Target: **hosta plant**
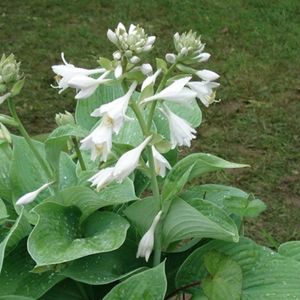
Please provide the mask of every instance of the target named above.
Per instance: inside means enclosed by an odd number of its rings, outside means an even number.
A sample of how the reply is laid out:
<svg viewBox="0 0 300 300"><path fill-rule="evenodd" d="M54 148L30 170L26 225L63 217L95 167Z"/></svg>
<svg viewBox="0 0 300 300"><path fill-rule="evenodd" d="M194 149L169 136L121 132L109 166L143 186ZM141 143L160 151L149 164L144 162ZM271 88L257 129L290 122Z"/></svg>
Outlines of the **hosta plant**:
<svg viewBox="0 0 300 300"><path fill-rule="evenodd" d="M56 81L53 85L60 93L68 89L75 89L75 115L67 112L55 115L57 127L41 141L29 136L17 115L15 103L22 89L25 77L20 70L20 65L13 55L2 56L0 63L0 104L8 106L11 115L1 115L0 148L0 299L86 299L125 300L198 299L221 300L300 299L300 242L290 242L283 245L275 252L243 236L243 222L245 218L258 216L265 208L264 203L252 194L233 187L212 183L198 184L196 179L211 172L234 168L244 168L248 165L230 162L208 153L181 154L179 150L189 147L197 135L196 128L201 124L201 110L216 102L215 92L219 75L202 67L211 55L204 51L204 45L198 35L192 31L174 35L174 51L152 62L148 53L154 48L155 37L147 34L142 27L132 25L127 29L121 22L115 30L108 30L107 36L116 49L111 58L100 57L93 70L74 66L62 55L62 63L52 66Z"/></svg>

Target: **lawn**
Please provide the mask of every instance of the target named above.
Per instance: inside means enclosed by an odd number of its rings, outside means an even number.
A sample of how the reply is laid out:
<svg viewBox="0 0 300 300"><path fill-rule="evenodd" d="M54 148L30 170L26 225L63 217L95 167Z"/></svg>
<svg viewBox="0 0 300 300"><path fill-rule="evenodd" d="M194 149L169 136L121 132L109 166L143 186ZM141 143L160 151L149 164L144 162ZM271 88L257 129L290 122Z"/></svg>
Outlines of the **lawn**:
<svg viewBox="0 0 300 300"><path fill-rule="evenodd" d="M0 2L0 52L8 53L13 52L22 63L22 68L27 78L25 88L19 99L18 108L27 128L33 134L49 131L55 126L53 114L67 110L72 111L75 101L71 90L59 96L49 85L54 82L51 65L60 62L60 52L64 51L67 60L77 65L85 67L93 67L99 56L109 56L113 48L106 38L106 28L114 28L120 20L125 24L138 23L152 34L159 35L155 52L151 53L149 60L172 51L172 36L177 31L181 32L191 29L198 31L212 56L204 68L216 71L221 75L218 97L223 101L203 110L203 122L199 132L199 141L193 144L192 150L212 153L233 161L251 164L251 168L241 171L221 173L213 177L206 177L204 182L214 182L234 185L254 193L268 204L268 208L258 220L247 222L246 231L253 238L269 246L275 247L280 242L300 238L300 187L299 183L300 143L299 127L300 113L300 65L299 52L300 30L300 2L293 0L232 0L228 1L216 0L129 1L103 0L31 0L25 1L11 0ZM6 111L5 105L1 106L1 113Z"/></svg>

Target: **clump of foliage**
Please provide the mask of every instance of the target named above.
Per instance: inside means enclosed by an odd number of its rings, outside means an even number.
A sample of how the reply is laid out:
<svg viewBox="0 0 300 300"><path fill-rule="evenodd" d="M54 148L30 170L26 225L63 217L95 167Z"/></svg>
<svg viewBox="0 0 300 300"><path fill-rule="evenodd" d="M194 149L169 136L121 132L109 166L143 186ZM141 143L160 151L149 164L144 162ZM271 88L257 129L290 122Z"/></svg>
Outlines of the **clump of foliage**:
<svg viewBox="0 0 300 300"><path fill-rule="evenodd" d="M62 54L63 64L52 66L60 93L69 88L75 88L77 101L75 116L67 112L56 115L57 128L41 142L31 138L18 117L14 100L22 90L24 77L14 56L3 56L0 62L0 104L7 103L11 116L1 115L0 148L1 163L0 182L0 299L168 299L189 296L193 299L225 300L246 299L300 299L299 242L291 242L281 245L278 253L266 248L243 236L243 219L257 217L265 208L265 204L252 194L233 187L215 184L192 185L193 179L218 170L247 167L247 165L230 162L208 153L194 153L179 160L178 147L191 145L191 141L196 138L196 129L201 123L201 104L207 107L215 102L218 74L199 67L210 58L199 36L193 31L174 35L175 52L166 54L164 59L158 57L152 66L147 60L147 53L154 47L155 37L147 35L142 27L131 25L128 30L120 23L114 31L108 29L107 38L117 47L112 59L99 57L99 67L92 69L79 68L67 62ZM17 128L22 136L12 135L5 125Z"/></svg>

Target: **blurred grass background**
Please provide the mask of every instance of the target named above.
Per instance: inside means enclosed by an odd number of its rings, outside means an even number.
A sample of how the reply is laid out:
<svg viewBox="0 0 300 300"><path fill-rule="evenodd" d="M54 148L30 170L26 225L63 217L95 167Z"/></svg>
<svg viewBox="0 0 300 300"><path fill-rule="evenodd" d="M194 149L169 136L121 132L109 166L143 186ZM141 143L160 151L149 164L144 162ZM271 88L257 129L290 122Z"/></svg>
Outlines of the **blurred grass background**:
<svg viewBox="0 0 300 300"><path fill-rule="evenodd" d="M54 114L66 110L73 111L74 107L73 91L69 91L60 95L49 86L53 81L52 65L60 62L60 52L64 51L67 60L78 66L87 67L95 67L98 56L110 56L114 46L105 38L108 27L114 29L119 21L125 24L138 23L150 33L158 36L152 57L163 57L165 53L173 51L172 36L177 31L181 32L191 29L198 31L207 45L206 50L212 54L210 61L203 66L220 74L221 87L217 93L222 102L203 110L204 119L199 131L198 140L193 145L192 151L210 152L229 160L251 164L251 169L222 173L205 178L205 182L213 182L235 185L249 192L253 192L268 204L268 210L258 219L247 222L246 231L250 236L270 246L275 246L279 242L300 238L300 189L299 185L300 139L299 131L300 109L300 60L299 56L300 36L300 1L292 0L193 0L122 1L116 0L12 0L0 2L0 52L8 53L13 52L22 63L22 67L27 79L25 87L19 99L18 108L27 128L33 134L49 131L54 127ZM1 106L0 111L5 112L5 105Z"/></svg>

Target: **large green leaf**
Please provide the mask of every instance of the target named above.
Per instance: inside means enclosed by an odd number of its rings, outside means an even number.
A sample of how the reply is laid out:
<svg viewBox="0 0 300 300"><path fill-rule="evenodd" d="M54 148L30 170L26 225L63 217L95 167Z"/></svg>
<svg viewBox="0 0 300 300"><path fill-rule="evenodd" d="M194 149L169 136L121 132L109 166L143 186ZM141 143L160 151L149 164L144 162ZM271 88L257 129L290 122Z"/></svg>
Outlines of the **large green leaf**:
<svg viewBox="0 0 300 300"><path fill-rule="evenodd" d="M196 101L197 100L193 101L191 106L184 106L176 103L172 103L165 101L164 104L168 106L171 110L173 112L182 118L188 121L193 127L197 127L201 124L202 118L202 114L200 109ZM164 115L158 110L157 110L154 117L154 122L156 126L158 133L162 134L165 138L170 139L170 135L168 121Z"/></svg>
<svg viewBox="0 0 300 300"><path fill-rule="evenodd" d="M237 188L229 186L213 184L206 184L202 185L198 185L190 187L186 190L183 191L180 195L181 198L187 201L191 201L194 199L204 199L212 202L222 207L224 207L224 203L223 202L226 197L240 197L247 198L248 194L245 192Z"/></svg>
<svg viewBox="0 0 300 300"><path fill-rule="evenodd" d="M67 207L51 202L46 202L34 208L34 212L39 216L38 222L28 238L28 251L37 264L37 266L41 266L61 263L74 260L88 255L112 251L120 247L123 243L125 239L127 230L129 226L128 222L120 216L111 212L96 212L90 216L80 226L80 220L81 212L77 207L73 206Z"/></svg>
<svg viewBox="0 0 300 300"><path fill-rule="evenodd" d="M69 187L76 186L78 181L76 173L76 165L67 153L62 152L60 156L59 171L59 187L61 190L66 188Z"/></svg>
<svg viewBox="0 0 300 300"><path fill-rule="evenodd" d="M8 217L8 215L7 211L6 206L2 199L0 197L0 222Z"/></svg>
<svg viewBox="0 0 300 300"><path fill-rule="evenodd" d="M30 233L31 229L31 227L28 222L26 218L24 217L22 211L20 215L13 225L4 239L4 240L1 241L0 246L0 274L2 269L5 254L9 253L19 242L22 239Z"/></svg>
<svg viewBox="0 0 300 300"><path fill-rule="evenodd" d="M285 243L284 243L279 246L278 251L280 254L287 257L292 258L300 262L300 241L290 241Z"/></svg>
<svg viewBox="0 0 300 300"><path fill-rule="evenodd" d="M16 296L32 297L33 299L37 299L58 282L64 278L57 273L51 272L45 272L42 274L37 274L30 272L33 268L35 263L34 262L29 255L26 248L26 240L23 240L5 259L3 267L3 271L0 276L0 296L12 295L16 298L10 298L11 296L7 297L7 299L20 299ZM24 300L21 297L20 300Z"/></svg>
<svg viewBox="0 0 300 300"><path fill-rule="evenodd" d="M166 249L173 242L186 239L195 238L212 238L237 242L239 239L238 231L236 226L229 216L220 208L212 203L207 201L199 200L199 205L198 210L181 199L175 199L164 221L163 230L163 244Z"/></svg>
<svg viewBox="0 0 300 300"><path fill-rule="evenodd" d="M242 288L242 271L239 265L234 261L225 255L215 251L211 251L204 255L204 264L209 273L209 275L205 278L203 280L201 285L206 296L211 300L240 300Z"/></svg>
<svg viewBox="0 0 300 300"><path fill-rule="evenodd" d="M202 280L207 274L203 259L205 254L212 250L215 250L228 256L234 261L240 265L243 275L242 300L263 300L270 299L274 300L293 299L300 298L300 263L290 258L287 258L265 247L260 246L250 240L242 237L237 244L219 241L213 241L195 250L186 260L178 271L176 282L178 287L186 285L192 282Z"/></svg>
<svg viewBox="0 0 300 300"><path fill-rule="evenodd" d="M81 219L84 219L92 213L100 208L112 205L116 205L139 199L135 195L133 183L128 177L121 183L114 183L108 186L99 192L98 193L87 187L79 186L68 188L60 192L55 196L50 197L46 200L49 202L56 202L65 206L76 206L81 210L82 214Z"/></svg>
<svg viewBox="0 0 300 300"><path fill-rule="evenodd" d="M232 163L213 155L205 153L195 153L197 154L192 154L179 161L171 170L167 176L163 186L162 195L163 199L166 200L171 198L175 196L174 189L176 189L177 183L187 171L189 171L189 175L186 181L190 180L196 177L213 171L230 168L242 168L248 166L243 164Z"/></svg>
<svg viewBox="0 0 300 300"><path fill-rule="evenodd" d="M128 240L118 249L110 252L92 255L73 261L71 265L61 272L66 276L78 281L94 285L106 284L129 276L133 273L140 271L145 263L141 260L136 259L137 245Z"/></svg>
<svg viewBox="0 0 300 300"><path fill-rule="evenodd" d="M116 83L117 84L109 85L110 86L101 85L97 88L96 92L90 97L86 99L80 100L77 101L76 111L75 113L76 123L85 129L90 130L99 120L99 118L91 117L90 115L95 109L99 107L103 104L110 102L115 99L125 94L124 93L120 84Z"/></svg>
<svg viewBox="0 0 300 300"><path fill-rule="evenodd" d="M15 136L13 138L14 145L12 162L10 174L11 181L11 185L14 203L18 198L27 193L37 189L44 184L49 181L45 173L26 142L23 138ZM30 217L28 212L38 203L50 196L49 189L47 189L39 194L33 203L30 203L25 206L24 212L27 217L32 221ZM34 145L41 155L45 158L44 146L42 143L32 140ZM20 207L16 207L16 211L20 212Z"/></svg>
<svg viewBox="0 0 300 300"><path fill-rule="evenodd" d="M141 300L139 299L148 300L163 300L166 292L167 284L165 273L165 267L163 262L159 265L151 269L137 274L132 276L124 281L120 283L116 286L105 296L103 300Z"/></svg>
<svg viewBox="0 0 300 300"><path fill-rule="evenodd" d="M11 193L10 178L9 174L10 172L11 158L10 160L11 154L11 150L8 144L6 143L0 145L0 196L2 199L9 200L11 199Z"/></svg>

